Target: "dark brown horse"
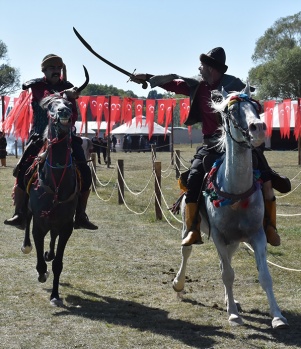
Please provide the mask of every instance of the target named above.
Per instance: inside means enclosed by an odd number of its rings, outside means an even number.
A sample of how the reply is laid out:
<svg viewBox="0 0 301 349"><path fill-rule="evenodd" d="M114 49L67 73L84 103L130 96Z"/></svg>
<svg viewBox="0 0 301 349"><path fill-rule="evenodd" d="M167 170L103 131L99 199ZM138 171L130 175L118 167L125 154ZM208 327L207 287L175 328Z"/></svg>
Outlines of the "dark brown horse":
<svg viewBox="0 0 301 349"><path fill-rule="evenodd" d="M37 172L32 178L27 187L29 198L29 208L24 240L22 250L25 254L31 252L30 231L30 225L32 219L32 233L36 249L37 257L37 268L39 282L46 282L49 275L46 262L52 261L53 281L53 286L50 301L52 305L58 306L63 305L58 292L60 276L63 268L63 257L66 245L73 231L74 214L76 209L79 191L77 177L76 168L72 158L71 139L71 134L72 124L71 120L72 112L71 103L59 94L55 94L42 99L40 104L43 109L47 110L49 122L44 135L45 143L42 151L38 156ZM49 251L44 252L44 240L46 235L50 230L50 247ZM86 73L87 81L80 89L87 84L88 78ZM55 247L57 239L57 247Z"/></svg>

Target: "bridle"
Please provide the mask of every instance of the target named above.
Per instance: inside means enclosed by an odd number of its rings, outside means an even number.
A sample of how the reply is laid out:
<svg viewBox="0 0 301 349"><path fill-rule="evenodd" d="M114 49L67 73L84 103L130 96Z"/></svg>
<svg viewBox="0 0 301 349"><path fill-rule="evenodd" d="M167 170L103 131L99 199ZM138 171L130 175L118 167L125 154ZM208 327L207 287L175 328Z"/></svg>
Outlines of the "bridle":
<svg viewBox="0 0 301 349"><path fill-rule="evenodd" d="M254 110L257 118L260 119L259 113L261 109L259 102L251 98L246 94L243 93L236 96L232 96L229 101L224 111L225 117L225 121L223 126L225 133L229 135L234 142L243 147L250 148L250 149L254 148L251 142L249 128L244 128L240 126L236 119L233 115L233 110L234 106L237 106L238 119L241 115L241 110L240 105L242 102L246 102L250 104ZM233 127L241 132L244 139L243 141L239 141L234 138L231 132L230 122L233 126Z"/></svg>

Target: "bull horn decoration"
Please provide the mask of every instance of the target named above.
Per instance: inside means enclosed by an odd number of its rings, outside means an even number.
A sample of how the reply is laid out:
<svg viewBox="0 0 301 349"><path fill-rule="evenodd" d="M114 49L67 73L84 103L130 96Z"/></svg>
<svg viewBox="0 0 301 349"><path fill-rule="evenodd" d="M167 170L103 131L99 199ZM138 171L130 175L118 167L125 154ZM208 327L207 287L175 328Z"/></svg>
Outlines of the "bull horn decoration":
<svg viewBox="0 0 301 349"><path fill-rule="evenodd" d="M79 93L88 85L89 81L89 75L87 70L85 66L83 65L84 70L85 74L85 76L86 80L85 80L84 84L77 88L77 92L79 92Z"/></svg>

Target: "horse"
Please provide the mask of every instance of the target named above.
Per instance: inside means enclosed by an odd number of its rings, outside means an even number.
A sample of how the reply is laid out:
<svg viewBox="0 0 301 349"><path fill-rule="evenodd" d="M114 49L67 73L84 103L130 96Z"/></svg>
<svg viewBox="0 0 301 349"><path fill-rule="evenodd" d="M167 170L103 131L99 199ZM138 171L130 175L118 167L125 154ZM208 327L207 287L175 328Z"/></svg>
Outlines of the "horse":
<svg viewBox="0 0 301 349"><path fill-rule="evenodd" d="M40 106L47 111L48 119L48 125L44 133L45 144L31 167L35 170L27 185L27 190L29 197L28 209L24 241L21 249L23 253L29 253L32 249L30 238L30 225L32 220L32 233L37 255L36 269L38 273L38 282L45 283L49 275L46 262L52 261L53 285L50 297L50 305L62 307L63 303L59 295L59 281L63 266L63 257L66 245L73 231L74 216L78 200L80 185L75 164L72 157L71 141L72 137L72 105L66 98L64 94L55 93L44 98L40 102ZM50 246L49 251L44 252L44 238L50 230ZM76 90L80 92L88 83L89 77L85 67L86 82ZM55 246L58 237L56 251Z"/></svg>
<svg viewBox="0 0 301 349"><path fill-rule="evenodd" d="M222 135L219 140L219 146L225 150L224 158L217 160L207 176L207 189L203 191L203 202L200 206L199 213L201 217L201 231L212 238L219 256L221 274L225 292L225 301L230 325L243 325L243 320L239 314L240 306L233 294L234 271L231 265L233 255L241 242L248 243L253 247L261 286L266 293L272 318L272 327L276 329L289 327L287 320L281 313L274 296L272 279L267 265L266 254L266 248L267 242L263 226L264 204L259 174L253 170L252 148L263 144L266 127L259 117L259 103L251 98L249 83L243 91L227 94L224 90L218 95L219 101L212 100L212 108L222 116ZM184 289L187 262L192 250L192 246L182 246L181 250L182 260L180 268L173 281L173 287L180 297ZM183 221L182 238L186 237L187 231L185 220L185 200L182 200L180 208Z"/></svg>

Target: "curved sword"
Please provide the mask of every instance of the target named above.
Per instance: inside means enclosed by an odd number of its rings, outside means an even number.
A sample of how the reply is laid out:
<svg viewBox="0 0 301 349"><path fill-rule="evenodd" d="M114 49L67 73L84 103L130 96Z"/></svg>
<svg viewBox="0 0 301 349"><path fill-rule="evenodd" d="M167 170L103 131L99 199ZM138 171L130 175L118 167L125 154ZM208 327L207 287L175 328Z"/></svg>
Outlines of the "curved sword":
<svg viewBox="0 0 301 349"><path fill-rule="evenodd" d="M148 86L147 81L137 80L133 74L114 64L101 56L95 51L93 49L78 32L73 26L73 30L76 35L83 45L94 55L99 59L116 70L130 77L131 79L134 78L132 81L139 83L141 83L143 88L146 89Z"/></svg>

